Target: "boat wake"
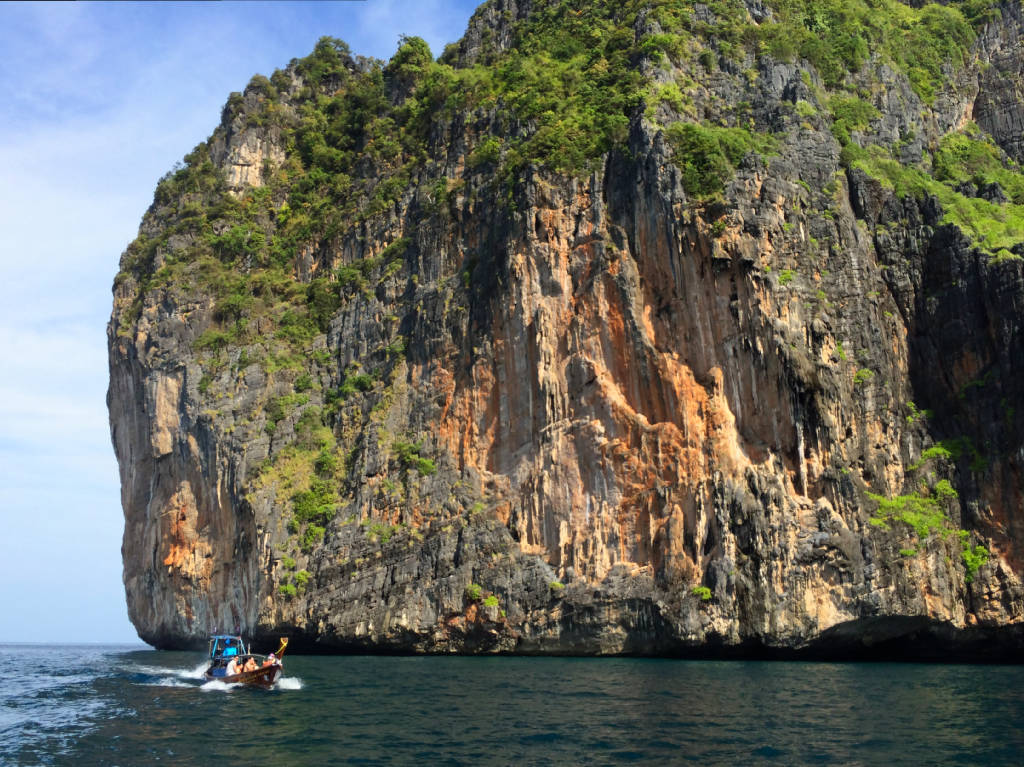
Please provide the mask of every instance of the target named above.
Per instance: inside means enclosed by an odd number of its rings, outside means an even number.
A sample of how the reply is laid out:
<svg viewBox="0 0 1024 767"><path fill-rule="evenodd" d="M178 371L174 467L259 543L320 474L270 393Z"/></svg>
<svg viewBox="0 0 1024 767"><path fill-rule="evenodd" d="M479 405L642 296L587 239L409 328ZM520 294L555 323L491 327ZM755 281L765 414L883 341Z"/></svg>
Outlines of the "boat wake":
<svg viewBox="0 0 1024 767"><path fill-rule="evenodd" d="M229 692L238 688L244 687L245 685L238 683L228 683L218 680L211 680L204 683L199 688L204 691L212 691Z"/></svg>
<svg viewBox="0 0 1024 767"><path fill-rule="evenodd" d="M165 677L153 681L140 683L144 686L168 687L185 688L190 688L195 686L179 679L172 677Z"/></svg>
<svg viewBox="0 0 1024 767"><path fill-rule="evenodd" d="M203 662L194 668L188 669L173 668L136 664L130 666L125 670L133 677L135 682L143 686L178 687L195 687L197 682L203 679L207 664Z"/></svg>
<svg viewBox="0 0 1024 767"><path fill-rule="evenodd" d="M200 689L204 691L223 692L228 692L240 688L245 688L248 686L240 683L228 683L218 680L211 680L201 684ZM283 677L276 681L271 689L284 690L299 690L303 687L301 679L297 677Z"/></svg>
<svg viewBox="0 0 1024 767"><path fill-rule="evenodd" d="M207 691L216 691L227 692L246 685L238 683L226 683L220 680L206 680L205 673L209 663L205 661L192 668L177 668L140 664L130 664L124 670L134 683L141 686L149 686L179 688L197 688ZM286 690L299 690L303 688L302 680L297 677L282 677L273 685L273 689Z"/></svg>

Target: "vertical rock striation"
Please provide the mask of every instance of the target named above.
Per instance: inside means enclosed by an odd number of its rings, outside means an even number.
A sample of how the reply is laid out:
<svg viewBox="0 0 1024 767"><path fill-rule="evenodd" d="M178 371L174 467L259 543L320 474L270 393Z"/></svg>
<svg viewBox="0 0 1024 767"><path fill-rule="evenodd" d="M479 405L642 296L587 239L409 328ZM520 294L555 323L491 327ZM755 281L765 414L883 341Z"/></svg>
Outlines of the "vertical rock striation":
<svg viewBox="0 0 1024 767"><path fill-rule="evenodd" d="M675 16L635 3L620 9L509 1L484 3L462 41L435 63L420 40L406 40L389 64L352 58L343 43L324 40L312 55L232 96L216 134L164 179L115 280L108 403L126 521L123 551L129 612L143 640L164 648L197 644L213 627L236 627L258 638L287 632L305 649L435 652L925 654L970 657L1019 649L1022 603L1022 327L1024 231L1012 228L1024 202L1020 184L1022 19L1019 3L993 5L968 28L957 4L912 11L961 23L964 62L945 64L937 85L878 48L836 74L811 54L785 56L786 5L684 4ZM604 98L627 94L595 120L591 144L569 132L575 95L557 118L529 111L531 60L561 67L558 51L543 50L545 24L595 49L586 73L614 71L616 50L626 63ZM1003 216L990 237L960 210ZM515 63L522 91L500 89ZM569 72L565 93L589 92Z"/></svg>

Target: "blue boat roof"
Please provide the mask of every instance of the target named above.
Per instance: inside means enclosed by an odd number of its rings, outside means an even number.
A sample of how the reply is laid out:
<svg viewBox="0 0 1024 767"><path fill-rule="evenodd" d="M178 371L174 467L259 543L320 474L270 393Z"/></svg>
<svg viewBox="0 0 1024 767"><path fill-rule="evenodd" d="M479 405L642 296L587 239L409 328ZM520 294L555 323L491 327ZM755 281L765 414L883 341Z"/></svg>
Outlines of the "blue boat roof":
<svg viewBox="0 0 1024 767"><path fill-rule="evenodd" d="M209 637L212 639L241 639L240 635L228 635L216 634Z"/></svg>

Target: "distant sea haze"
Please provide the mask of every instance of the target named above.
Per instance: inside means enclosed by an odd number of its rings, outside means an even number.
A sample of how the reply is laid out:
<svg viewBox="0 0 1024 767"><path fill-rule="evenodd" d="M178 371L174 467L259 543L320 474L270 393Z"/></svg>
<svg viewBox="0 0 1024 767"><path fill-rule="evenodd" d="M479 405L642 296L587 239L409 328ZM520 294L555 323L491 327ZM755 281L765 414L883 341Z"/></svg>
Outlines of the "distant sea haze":
<svg viewBox="0 0 1024 767"><path fill-rule="evenodd" d="M229 763L273 766L307 764L540 765L544 764L855 765L1019 765L1024 757L1024 666L695 661L602 658L286 656L284 679L269 691L204 682L204 654L140 650L133 646L0 645L0 660L9 673L0 692L0 765L116 765Z"/></svg>

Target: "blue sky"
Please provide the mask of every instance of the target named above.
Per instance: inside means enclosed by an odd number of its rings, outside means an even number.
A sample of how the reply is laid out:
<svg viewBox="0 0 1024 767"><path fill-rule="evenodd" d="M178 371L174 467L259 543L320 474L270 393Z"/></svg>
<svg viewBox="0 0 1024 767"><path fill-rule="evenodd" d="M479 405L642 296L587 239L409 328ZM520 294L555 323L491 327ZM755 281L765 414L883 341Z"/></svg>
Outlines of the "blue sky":
<svg viewBox="0 0 1024 767"><path fill-rule="evenodd" d="M134 236L158 178L214 129L229 92L242 90L253 74L267 74L310 52L318 37L329 35L347 40L354 53L389 58L401 34L422 36L438 56L446 43L459 39L477 2L428 0L357 0L336 2L45 3L0 3L0 284L5 289L0 308L0 524L0 642L31 641L121 642L138 640L126 614L120 555L123 522L116 465L110 443L105 398L108 375L105 330L111 304L110 286L122 251Z"/></svg>

